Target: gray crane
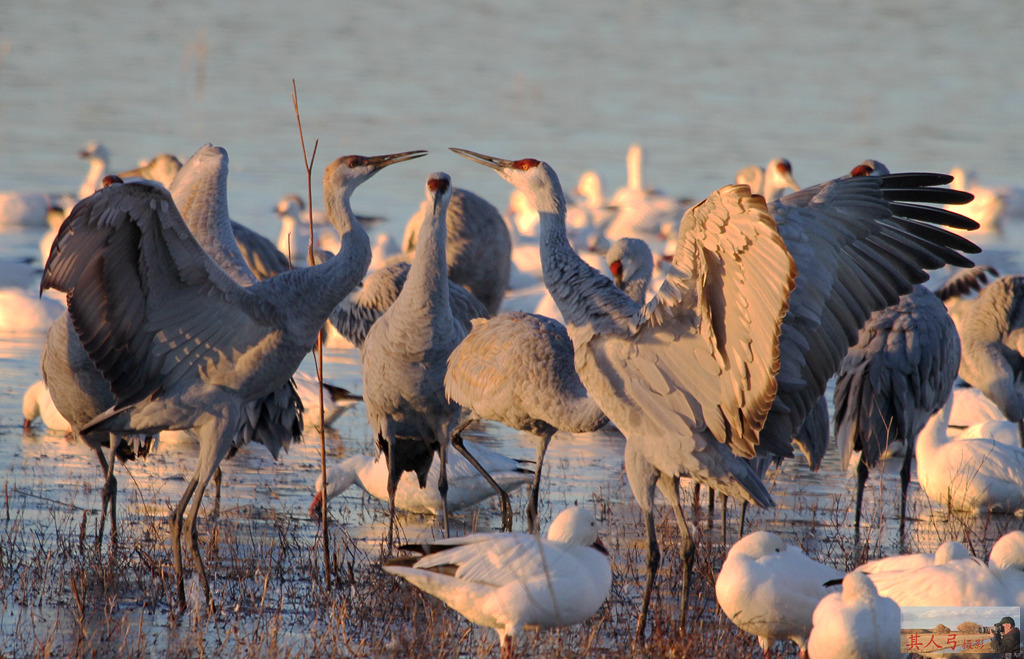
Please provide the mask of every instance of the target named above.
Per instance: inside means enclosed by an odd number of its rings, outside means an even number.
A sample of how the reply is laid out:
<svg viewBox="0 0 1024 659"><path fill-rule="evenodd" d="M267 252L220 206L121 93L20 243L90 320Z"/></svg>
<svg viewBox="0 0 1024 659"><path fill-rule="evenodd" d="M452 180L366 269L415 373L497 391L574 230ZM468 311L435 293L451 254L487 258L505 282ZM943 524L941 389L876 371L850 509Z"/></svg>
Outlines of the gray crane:
<svg viewBox="0 0 1024 659"><path fill-rule="evenodd" d="M393 545L396 488L402 472L415 471L421 487L425 486L433 454L438 453L440 470L437 486L441 496L444 531L449 532L447 497L447 451L452 431L459 422L463 409L445 397L444 382L447 361L452 351L466 335L466 330L452 315L445 251L447 228L444 219L453 193L449 176L441 171L428 176L426 184L426 212L417 238L416 253L404 285L394 302L371 326L361 349L364 401L370 426L379 451L384 452L388 460L389 527L387 541L389 552ZM480 464L463 446L456 446L497 491L501 489Z"/></svg>
<svg viewBox="0 0 1024 659"><path fill-rule="evenodd" d="M363 278L370 261L369 238L351 215L348 201L354 188L385 166L424 155L422 150L376 157L346 156L329 163L324 174L324 194L328 215L340 235L342 247L336 256L318 266L287 272L249 287L239 286L194 240L166 189L146 183L113 184L78 205L61 229L45 269L42 285L67 292L69 311L82 344L111 387L117 404L90 421L82 431L153 432L168 429L189 429L200 441L198 464L171 518L172 547L179 600L186 606L180 541L185 510L192 501L184 529L207 606L212 606L208 581L199 551L196 521L203 494L213 473L234 444L248 404L282 388L308 352L332 309Z"/></svg>
<svg viewBox="0 0 1024 659"><path fill-rule="evenodd" d="M859 332L858 342L850 350L840 365L835 386L833 423L844 470L848 466L853 450L859 450L855 515L854 541L858 544L863 493L869 470L874 467L894 442L903 442L905 451L900 472L901 485L899 541L903 545L911 459L914 453L914 440L930 417L941 408L951 393L960 364L960 343L955 325L938 297L923 286L917 285L912 292L901 296L897 304L874 312Z"/></svg>
<svg viewBox="0 0 1024 659"><path fill-rule="evenodd" d="M963 300L951 311L960 333L962 352L959 375L964 381L985 393L999 408L1009 421L1017 422L1024 446L1024 389L1021 384L1024 379L1024 275L1011 275L1001 277L984 287L975 300Z"/></svg>
<svg viewBox="0 0 1024 659"><path fill-rule="evenodd" d="M455 188L446 218L447 239L446 248L446 261L450 280L462 285L482 302L491 316L498 312L508 286L511 269L512 239L500 211L485 199L467 190ZM428 208L422 203L419 211L412 216L406 226L403 239L403 252L410 252L415 249L419 230Z"/></svg>
<svg viewBox="0 0 1024 659"><path fill-rule="evenodd" d="M574 433L592 432L605 425L608 420L588 394L575 370L573 345L564 327L555 320L539 315L511 310L487 319L474 319L472 330L450 354L444 382L447 397L470 412L452 433L450 442L456 447L463 445L461 434L471 422L481 419L493 420L537 436L537 459L527 512L530 533L536 533L539 489L544 456L553 435L559 430ZM504 521L511 516L507 493L499 489Z"/></svg>
<svg viewBox="0 0 1024 659"><path fill-rule="evenodd" d="M568 243L565 227L565 200L555 171L536 159L504 160L461 149L452 150L492 169L530 197L541 216L541 245L545 285L559 306L575 348L577 370L589 393L624 435L632 458L626 460L627 474L638 501L649 500L656 485L678 505L678 477L685 472L720 492L765 506L774 505L768 491L746 458L754 458L760 442L777 455L792 456L792 440L871 311L895 303L899 296L928 277L922 269L946 264L971 265L961 252L978 252L976 245L933 224L970 227L975 223L951 212L910 202L946 203L968 197L936 186L949 182L948 175L908 174L831 181L796 192L768 206L745 186L726 186L687 212L681 224L672 268L656 299L641 307L580 259ZM649 550L648 577L637 631L642 636L660 553L648 511ZM683 625L695 547L680 509L678 516L685 563L680 619ZM771 434L764 433L773 405L777 416Z"/></svg>
<svg viewBox="0 0 1024 659"><path fill-rule="evenodd" d="M402 289L408 276L412 260L412 254L400 254L392 257L366 277L361 286L344 299L331 313L330 321L340 334L360 349L371 326L393 303ZM484 318L490 315L483 303L464 287L449 281L450 306L454 318L469 332L473 318Z"/></svg>

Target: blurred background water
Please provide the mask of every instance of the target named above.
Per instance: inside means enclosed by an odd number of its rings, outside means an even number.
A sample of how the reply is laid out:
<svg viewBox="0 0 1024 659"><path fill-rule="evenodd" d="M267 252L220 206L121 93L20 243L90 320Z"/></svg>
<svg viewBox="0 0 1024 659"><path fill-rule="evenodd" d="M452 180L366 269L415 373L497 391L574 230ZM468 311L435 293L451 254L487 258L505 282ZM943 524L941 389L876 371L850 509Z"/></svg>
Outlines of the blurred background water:
<svg viewBox="0 0 1024 659"><path fill-rule="evenodd" d="M441 169L504 210L511 189L493 174L446 151L458 145L502 157L537 157L553 164L568 190L585 169L599 171L608 193L625 183L625 152L634 141L647 149L646 183L674 194L698 198L731 181L737 169L782 155L793 162L796 179L804 186L840 175L865 158L878 158L894 170L946 171L958 164L975 170L987 185L1024 185L1024 48L1020 40L1024 6L1019 0L867 2L602 0L554 4L551 0L424 2L410 0L273 2L266 0L19 1L0 1L0 190L76 191L87 167L75 154L90 139L108 146L115 171L165 151L185 159L206 141L225 147L231 156L230 201L233 218L276 238L279 224L271 209L283 194L305 192L306 180L291 94L294 79L308 150L319 140L313 172L314 203L321 206L320 180L325 164L344 153L371 155L424 147L432 156L390 169L355 194L354 210L390 218L379 230L400 237L406 220L419 206L426 174ZM54 465L77 463L94 483L94 460L82 445L50 446L20 435L20 392L38 376L39 336L0 341L0 422L6 438L0 460L10 478L43 489ZM598 434L584 470L571 469L579 486L561 495L567 502L614 482L619 499L630 500L621 472L621 437ZM292 505L307 506L316 454L308 443L285 471ZM821 475L799 473L788 488L820 497L849 488L833 454ZM10 231L0 243L0 257L38 257L40 230ZM352 352L330 355L327 376L360 391L358 357ZM352 449L369 447L364 412L358 407L338 427ZM555 440L552 475L567 471L573 450ZM1024 243L1012 226L1000 247L1013 253ZM530 458L530 439L505 431L519 443L511 451ZM252 473L270 468L263 452Z"/></svg>

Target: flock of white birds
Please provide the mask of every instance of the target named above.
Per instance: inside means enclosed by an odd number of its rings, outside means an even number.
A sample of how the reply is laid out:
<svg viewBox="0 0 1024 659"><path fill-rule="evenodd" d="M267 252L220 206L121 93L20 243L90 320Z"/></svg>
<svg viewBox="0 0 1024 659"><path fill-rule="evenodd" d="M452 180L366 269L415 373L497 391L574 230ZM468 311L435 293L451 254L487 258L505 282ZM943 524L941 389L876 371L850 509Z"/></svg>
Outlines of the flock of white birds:
<svg viewBox="0 0 1024 659"><path fill-rule="evenodd" d="M611 564L587 505L557 515L543 538L536 518L544 452L556 432L588 432L611 422L626 438L624 468L646 519L649 572L636 632L642 640L660 555L653 518L655 487L675 511L686 565L678 624L684 627L695 548L677 493L683 476L745 502L774 505L763 479L767 465L803 451L814 469L831 437L812 412L837 374L834 422L844 465L859 451L857 514L868 467L903 451L905 489L915 448L918 480L927 496L951 508L979 515L1024 510L1024 389L1024 280L974 266L970 230L998 232L1019 204L1014 192L983 189L967 174L890 174L883 164L869 160L836 179L801 189L787 159L740 171L737 180L698 203L644 187L640 146L627 154L628 185L606 199L597 173L585 172L570 197L549 165L534 159L509 160L453 148L513 185L507 216L439 171L430 176L401 250L385 235L372 245L366 230L380 218L355 217L349 204L354 190L383 168L427 153L338 157L323 174L325 208L310 218L300 197L286 196L278 206L282 234L272 241L231 220L227 204L227 153L207 144L184 164L166 153L113 176L106 148L88 145L89 172L77 194L0 193L0 225L49 227L41 245L42 273L28 264L3 263L0 332L49 332L40 381L24 392L23 418L81 437L96 453L105 477L104 508L116 533L114 463L146 452L144 438L181 430L199 442L197 469L171 521L180 604L185 607L183 535L208 604L213 602L194 531L199 502L222 461L251 440L274 452L320 421L320 383L297 367L318 337L361 353L364 377L362 396L323 383L326 425L361 399L378 449L377 456L350 456L317 481L311 516L353 484L400 510L446 517L496 495L502 500L503 532L512 529L508 491L530 484L529 533L482 533L439 541L388 561L384 567L498 633L505 656L521 629L581 623L598 611L610 592ZM787 638L812 657L885 657L899 638L898 606L1024 604L1024 532L1000 539L986 565L957 544L889 566L867 565L845 575L765 532L754 532L733 544L714 584L721 609L765 648ZM462 439L461 432L475 420L493 420L538 436L536 463L519 462ZM935 293L920 286L930 269L959 269Z"/></svg>

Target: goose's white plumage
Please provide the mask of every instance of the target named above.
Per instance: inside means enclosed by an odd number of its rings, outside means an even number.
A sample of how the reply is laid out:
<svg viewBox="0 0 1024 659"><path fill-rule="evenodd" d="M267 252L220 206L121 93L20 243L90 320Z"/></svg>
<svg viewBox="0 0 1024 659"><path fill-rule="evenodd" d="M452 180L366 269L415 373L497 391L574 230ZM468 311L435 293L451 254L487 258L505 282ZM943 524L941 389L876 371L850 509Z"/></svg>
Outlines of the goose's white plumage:
<svg viewBox="0 0 1024 659"><path fill-rule="evenodd" d="M608 222L604 232L605 239L612 241L625 237L636 237L651 241L656 244L661 242L675 230L687 209L688 204L672 196L645 186L643 178L644 160L644 150L639 144L632 144L627 151L627 185L614 192L607 205L616 209L615 217Z"/></svg>
<svg viewBox="0 0 1024 659"><path fill-rule="evenodd" d="M84 199L92 194L100 187L104 177L106 176L109 164L109 152L103 145L93 141L88 143L79 155L89 161L89 170L78 191L78 199Z"/></svg>
<svg viewBox="0 0 1024 659"><path fill-rule="evenodd" d="M235 440L248 404L281 389L308 352L331 310L362 278L369 263L369 241L363 229L351 217L348 200L354 188L384 166L422 155L422 151L371 158L350 155L330 163L324 174L324 194L328 212L342 240L342 250L323 265L291 271L248 287L241 286L206 254L186 226L167 190L147 183L112 184L78 205L61 230L44 273L43 285L68 292L69 311L82 342L114 393L117 404L88 423L84 430L143 431L190 429L200 440L199 464L172 516L172 535L179 600L185 603L180 541L185 506L194 498L186 525L194 563L208 603L211 595L199 552L195 523L204 488Z"/></svg>
<svg viewBox="0 0 1024 659"><path fill-rule="evenodd" d="M361 396L350 392L346 389L327 382L321 383L312 375L302 370L297 370L293 377L293 383L302 402L305 425L319 429L321 420L320 415L321 399L324 407L323 421L325 425L329 426L349 409L362 400Z"/></svg>
<svg viewBox="0 0 1024 659"><path fill-rule="evenodd" d="M813 626L807 642L808 655L813 658L852 659L871 659L893 655L900 643L901 613L899 606L889 597L880 597L869 577L854 571L843 578L841 593L830 593L821 600L813 612Z"/></svg>
<svg viewBox="0 0 1024 659"><path fill-rule="evenodd" d="M767 651L773 641L788 639L794 641L803 651L812 627L812 616L816 606L829 592L824 583L844 577L843 572L813 560L795 546L786 545L780 537L770 532L758 531L745 536L731 547L715 582L716 597L719 605L732 622L745 631L757 636L762 649Z"/></svg>
<svg viewBox="0 0 1024 659"><path fill-rule="evenodd" d="M944 563L953 560L969 558L970 554L962 544L956 541L945 541L932 553L925 553L903 554L876 559L858 566L855 571L869 574L907 570L912 570Z"/></svg>
<svg viewBox="0 0 1024 659"><path fill-rule="evenodd" d="M1024 607L1024 531L1016 530L1006 533L997 540L990 552L988 564L990 570L996 575L1013 599L1011 603Z"/></svg>
<svg viewBox="0 0 1024 659"><path fill-rule="evenodd" d="M870 312L889 305L928 276L920 269L945 263L970 264L960 251L977 252L977 247L958 236L935 228L933 224L973 225L965 217L909 202L944 203L968 198L965 194L934 186L949 182L945 175L913 174L839 179L793 193L768 207L744 186L727 186L689 210L680 226L672 269L654 300L642 307L584 263L568 244L565 226L565 201L556 173L546 164L535 159L505 160L455 148L456 152L490 168L530 196L541 217L541 247L545 284L557 303L574 344L577 370L587 390L627 439L627 451L641 459L625 461L634 493L685 473L730 496L770 506L771 497L745 458L754 458L758 447L772 455L792 456L791 444ZM657 539L650 537L649 590L657 564ZM684 550L692 566L693 543L679 515ZM673 486L661 490L677 500ZM688 586L689 568L684 575L684 599Z"/></svg>
<svg viewBox="0 0 1024 659"><path fill-rule="evenodd" d="M1011 513L1024 507L1024 448L1003 444L989 437L965 438L951 437L948 421L952 402L948 400L943 408L931 417L918 437L916 453L918 481L928 498L952 509L978 514L986 512Z"/></svg>
<svg viewBox="0 0 1024 659"><path fill-rule="evenodd" d="M28 387L23 395L22 408L25 429L27 429L36 418L41 418L44 425L50 430L58 432L71 433L71 426L54 404L44 382L40 379Z"/></svg>
<svg viewBox="0 0 1024 659"><path fill-rule="evenodd" d="M514 636L525 628L547 628L577 624L593 616L608 597L611 584L611 570L608 555L599 541L596 518L584 508L572 507L561 512L552 522L545 539L522 533L485 533L444 540L423 549L424 556L393 560L383 569L407 580L418 588L440 599L475 624L494 629L500 640L503 657L512 657Z"/></svg>
<svg viewBox="0 0 1024 659"><path fill-rule="evenodd" d="M511 311L501 313L489 319L474 319L471 331L450 354L444 381L446 396L470 412L453 432L452 443L462 442L461 433L471 422L481 419L493 420L537 436L537 460L528 509L529 531L535 532L540 481L544 457L552 437L559 430L571 433L591 432L605 425L608 420L588 394L574 368L573 345L564 327L554 319L527 313ZM509 516L507 496L501 491L503 513Z"/></svg>
<svg viewBox="0 0 1024 659"><path fill-rule="evenodd" d="M89 169L76 196L71 194L24 192L13 191L0 193L0 226L19 226L46 227L56 211L69 210L77 200L93 193L105 174L109 155L105 147L95 142L90 142L78 155L89 160Z"/></svg>
<svg viewBox="0 0 1024 659"><path fill-rule="evenodd" d="M351 456L328 469L326 497L329 501L355 484L377 499L388 502L387 480L388 476L387 460L382 453L374 457L363 455ZM450 453L447 467L448 485L447 497L449 510L454 511L473 506L495 495L495 490L469 461L459 453ZM437 515L442 514L442 501L437 486L440 469L436 455L432 461L426 479L426 485L421 488L415 473L409 472L402 475L395 492L395 508L408 512ZM465 446L484 468L507 492L533 481L533 472L527 463L507 457L478 444L466 441ZM315 487L315 496L309 513L315 517L320 514L323 492L322 479L318 476Z"/></svg>
<svg viewBox="0 0 1024 659"><path fill-rule="evenodd" d="M0 335L11 334L28 334L45 332L63 313L63 305L52 297L40 295L18 287L2 287L0 291Z"/></svg>
<svg viewBox="0 0 1024 659"><path fill-rule="evenodd" d="M973 557L946 560L914 569L876 572L868 574L880 596L892 598L900 607L930 606L1007 606L1016 601L996 574L983 562Z"/></svg>

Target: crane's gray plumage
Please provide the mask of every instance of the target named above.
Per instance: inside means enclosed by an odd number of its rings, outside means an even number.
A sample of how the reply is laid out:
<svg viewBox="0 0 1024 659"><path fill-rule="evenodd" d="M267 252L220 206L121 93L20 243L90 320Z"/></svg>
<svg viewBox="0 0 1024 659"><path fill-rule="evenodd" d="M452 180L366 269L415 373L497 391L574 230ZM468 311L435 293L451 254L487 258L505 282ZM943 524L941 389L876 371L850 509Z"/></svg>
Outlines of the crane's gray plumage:
<svg viewBox="0 0 1024 659"><path fill-rule="evenodd" d="M960 377L971 385L983 391L1009 420L1019 423L1024 419L1024 392L1020 383L1024 376L1024 276L1014 275L999 278L983 288L975 300L962 302L956 316L962 347L962 357L960 365Z"/></svg>
<svg viewBox="0 0 1024 659"><path fill-rule="evenodd" d="M237 247L247 266L256 277L261 281L288 271L291 267L287 258L268 238L240 223L232 221L231 225Z"/></svg>
<svg viewBox="0 0 1024 659"><path fill-rule="evenodd" d="M461 407L445 398L444 377L449 354L467 334L462 325L453 318L445 251L447 229L444 219L452 194L450 179L443 171L428 176L426 187L426 211L417 240L415 256L401 291L391 305L370 328L361 351L364 386L363 396L371 429L379 450L388 456L389 527L387 547L393 546L394 496L401 473L415 470L422 487L425 483L433 452L439 453L440 474L437 485L442 499L445 534L448 530L446 454L450 436L462 413ZM461 452L484 473L468 452ZM413 437L411 441L398 442L400 436Z"/></svg>
<svg viewBox="0 0 1024 659"><path fill-rule="evenodd" d="M339 333L357 347L361 347L371 326L391 305L398 296L404 285L410 269L412 259L410 254L400 254L392 257L365 278L360 288L350 294L331 312L330 321ZM461 285L449 281L450 306L454 318L469 332L473 318L484 318L490 315L481 301Z"/></svg>
<svg viewBox="0 0 1024 659"><path fill-rule="evenodd" d="M564 327L555 320L538 315L513 311L499 314L489 319L474 319L472 329L450 355L444 382L447 397L471 412L452 434L453 445L461 443L461 432L472 420L483 419L497 421L515 429L532 433L538 437L536 466L528 511L530 533L536 532L538 492L544 456L552 436L559 430L574 433L593 432L609 421L588 394L575 370L573 346Z"/></svg>
<svg viewBox="0 0 1024 659"><path fill-rule="evenodd" d="M446 247L446 258L449 280L462 285L482 302L490 315L497 313L507 289L511 270L511 236L500 212L489 202L472 192L457 188L453 192L446 219L447 240ZM419 228L428 209L424 203L407 223L403 240L403 251L409 252L415 249Z"/></svg>
<svg viewBox="0 0 1024 659"><path fill-rule="evenodd" d="M624 435L637 460L626 461L633 490L651 487L649 469L629 470L629 463L645 463L660 478L674 479L684 472L726 494L770 506L769 492L746 461L766 439L776 455L792 455L791 442L871 312L889 305L927 277L921 268L971 264L960 251L977 252L975 245L932 224L974 225L955 213L910 202L944 203L968 197L935 186L949 182L948 175L910 174L837 180L801 190L769 206L745 186L727 186L687 212L679 229L673 267L654 300L642 307L575 255L566 237L564 197L556 174L547 164L530 158L512 162L456 148L456 152L493 169L530 197L541 216L541 249L545 284L557 303L575 348L577 372L590 394ZM688 557L682 594L685 602L694 549L686 524L679 525ZM779 419L769 431L770 410ZM640 617L645 620L649 590Z"/></svg>
<svg viewBox="0 0 1024 659"><path fill-rule="evenodd" d="M857 467L858 478L855 519L855 542L859 542L859 527L863 492L869 469L874 467L893 442L903 442L906 448L901 470L900 543L904 536L906 502L914 440L930 417L941 408L951 393L960 364L960 343L955 325L940 300L925 287L917 285L912 292L901 296L897 304L874 312L859 333L859 339L840 364L834 394L834 428L844 470L848 465L853 450L861 451Z"/></svg>
<svg viewBox="0 0 1024 659"><path fill-rule="evenodd" d="M84 429L153 432L166 429L188 429L200 439L198 464L172 517L172 536L179 599L185 603L180 543L183 512L195 495L186 525L193 560L208 603L212 600L199 550L195 523L202 496L210 477L230 449L242 423L247 404L280 390L308 352L331 310L364 276L370 260L369 238L351 216L348 200L354 188L385 166L423 155L421 151L377 157L347 156L329 164L324 175L324 195L328 214L342 240L340 253L322 265L289 272L246 287L239 286L197 243L165 189L142 183L113 184L78 205L61 229L45 269L42 285L67 292L70 316L86 350L111 387L117 404L91 421Z"/></svg>

